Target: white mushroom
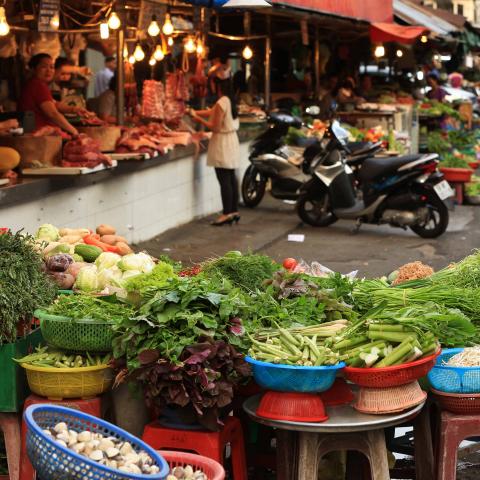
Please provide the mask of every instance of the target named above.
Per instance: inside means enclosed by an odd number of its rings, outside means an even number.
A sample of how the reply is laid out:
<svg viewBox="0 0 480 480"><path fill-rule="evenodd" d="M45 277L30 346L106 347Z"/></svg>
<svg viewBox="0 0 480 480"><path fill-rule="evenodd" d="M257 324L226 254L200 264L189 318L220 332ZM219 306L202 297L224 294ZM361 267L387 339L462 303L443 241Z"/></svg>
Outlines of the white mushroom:
<svg viewBox="0 0 480 480"><path fill-rule="evenodd" d="M84 442L80 442L70 447L73 450L77 453L82 453L85 449L85 444Z"/></svg>
<svg viewBox="0 0 480 480"><path fill-rule="evenodd" d="M67 430L66 430L57 434L56 438L58 439L56 440L62 440L67 444L69 443L70 439L70 437Z"/></svg>
<svg viewBox="0 0 480 480"><path fill-rule="evenodd" d="M54 430L57 434L58 433L65 431L68 431L68 428L66 423L65 422L61 422L57 424L56 424L54 428Z"/></svg>
<svg viewBox="0 0 480 480"><path fill-rule="evenodd" d="M95 461L99 461L103 459L103 452L100 450L94 450L89 456L90 459Z"/></svg>
<svg viewBox="0 0 480 480"><path fill-rule="evenodd" d="M130 443L129 442L125 442L120 448L120 452L122 455L126 455L133 452L133 449Z"/></svg>
<svg viewBox="0 0 480 480"><path fill-rule="evenodd" d="M118 456L120 452L117 448L113 447L111 447L106 450L106 454L108 458L112 458Z"/></svg>
<svg viewBox="0 0 480 480"><path fill-rule="evenodd" d="M91 441L92 437L92 435L90 431L84 431L80 433L79 433L77 437L77 440L80 442L87 442Z"/></svg>
<svg viewBox="0 0 480 480"><path fill-rule="evenodd" d="M125 455L125 462L127 463L136 464L138 463L140 459L139 455L133 452Z"/></svg>

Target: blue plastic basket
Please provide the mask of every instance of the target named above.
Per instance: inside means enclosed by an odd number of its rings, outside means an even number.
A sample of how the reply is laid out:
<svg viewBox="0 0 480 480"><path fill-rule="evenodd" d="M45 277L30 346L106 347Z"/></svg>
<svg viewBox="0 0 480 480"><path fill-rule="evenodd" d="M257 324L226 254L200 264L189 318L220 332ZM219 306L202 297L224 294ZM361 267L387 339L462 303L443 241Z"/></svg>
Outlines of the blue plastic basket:
<svg viewBox="0 0 480 480"><path fill-rule="evenodd" d="M255 380L257 384L266 389L283 392L322 392L328 390L333 385L338 371L345 367L345 363L341 362L332 366L328 366L310 367L276 364L258 361L250 357L245 357L245 360L251 364Z"/></svg>
<svg viewBox="0 0 480 480"><path fill-rule="evenodd" d="M432 387L436 390L449 393L480 393L480 367L456 367L444 365L452 356L463 351L463 348L444 349L437 359L436 363L432 370L428 373L428 379Z"/></svg>
<svg viewBox="0 0 480 480"><path fill-rule="evenodd" d="M71 409L47 404L30 406L23 415L27 426L27 454L39 477L46 480L128 480L137 479L162 480L166 478L169 473L169 465L156 451L140 440L121 429L96 417ZM61 445L44 433L43 429L53 428L58 422L65 422L69 428L78 432L89 431L129 442L136 452L145 451L159 468L161 472L152 475L127 473L107 467L91 460Z"/></svg>

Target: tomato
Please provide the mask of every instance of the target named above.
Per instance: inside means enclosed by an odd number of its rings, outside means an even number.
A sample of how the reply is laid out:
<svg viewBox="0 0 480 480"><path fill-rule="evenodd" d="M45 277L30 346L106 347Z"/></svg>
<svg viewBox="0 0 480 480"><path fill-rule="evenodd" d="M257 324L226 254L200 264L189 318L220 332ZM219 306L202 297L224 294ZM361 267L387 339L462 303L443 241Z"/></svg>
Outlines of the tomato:
<svg viewBox="0 0 480 480"><path fill-rule="evenodd" d="M1 234L5 234L9 233L9 228L0 228L0 236Z"/></svg>
<svg viewBox="0 0 480 480"><path fill-rule="evenodd" d="M294 258L285 258L283 262L283 267L288 270L294 270L298 263Z"/></svg>

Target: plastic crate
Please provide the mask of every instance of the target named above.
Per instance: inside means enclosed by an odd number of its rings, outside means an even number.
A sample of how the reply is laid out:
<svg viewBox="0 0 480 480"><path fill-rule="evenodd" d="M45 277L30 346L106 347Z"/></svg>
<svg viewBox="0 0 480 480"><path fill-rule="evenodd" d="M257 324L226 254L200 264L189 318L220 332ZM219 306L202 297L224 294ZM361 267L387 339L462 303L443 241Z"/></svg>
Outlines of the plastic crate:
<svg viewBox="0 0 480 480"><path fill-rule="evenodd" d="M22 410L24 401L30 393L26 377L25 372L12 358L22 358L35 349L43 340L41 330L37 329L13 343L7 344L0 346L0 412L18 412Z"/></svg>
<svg viewBox="0 0 480 480"><path fill-rule="evenodd" d="M457 367L444 365L452 356L463 351L463 348L457 348L453 349L445 349L438 358L435 365L428 375L429 382L434 389L441 392L454 393L480 393L480 367Z"/></svg>
<svg viewBox="0 0 480 480"><path fill-rule="evenodd" d="M101 352L103 353L112 351L113 334L112 325L104 322L100 322L93 319L74 320L70 318L61 316L51 315L38 309L35 314L40 320L40 324L44 340L51 346L64 350L75 352Z"/></svg>
<svg viewBox="0 0 480 480"><path fill-rule="evenodd" d="M335 365L331 366L308 367L268 363L259 361L249 357L245 357L245 360L251 364L255 381L262 387L271 390L283 392L322 392L328 390L333 385L338 371L345 367L345 363L341 362Z"/></svg>
<svg viewBox="0 0 480 480"><path fill-rule="evenodd" d="M47 480L130 480L136 479L164 480L168 474L170 468L162 456L142 441L116 426L98 418L72 409L47 404L29 406L23 415L27 426L27 452L32 465L42 479ZM136 452L143 450L151 457L160 469L160 473L149 475L131 474L107 467L89 459L60 444L45 434L43 430L53 428L58 422L65 422L70 430L80 432L86 430L108 437L114 437L120 440L129 442Z"/></svg>

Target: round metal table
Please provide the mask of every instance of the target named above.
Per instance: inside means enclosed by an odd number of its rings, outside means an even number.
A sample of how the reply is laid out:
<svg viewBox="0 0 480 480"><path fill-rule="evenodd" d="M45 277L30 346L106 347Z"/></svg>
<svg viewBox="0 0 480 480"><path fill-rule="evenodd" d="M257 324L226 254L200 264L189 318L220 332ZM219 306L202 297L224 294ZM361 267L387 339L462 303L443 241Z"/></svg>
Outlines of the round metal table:
<svg viewBox="0 0 480 480"><path fill-rule="evenodd" d="M246 400L243 405L244 410L256 422L278 429L277 444L277 480L317 480L318 464L322 456L326 453L337 450L358 450L365 454L370 460L372 471L372 480L389 480L387 453L385 443L384 428L396 426L414 419L422 410L424 403L406 411L392 414L380 415L369 415L358 412L350 405L327 407L328 420L320 423L309 423L273 420L257 416L256 411L262 395L256 395ZM298 432L298 449L294 447L295 439L293 432Z"/></svg>

